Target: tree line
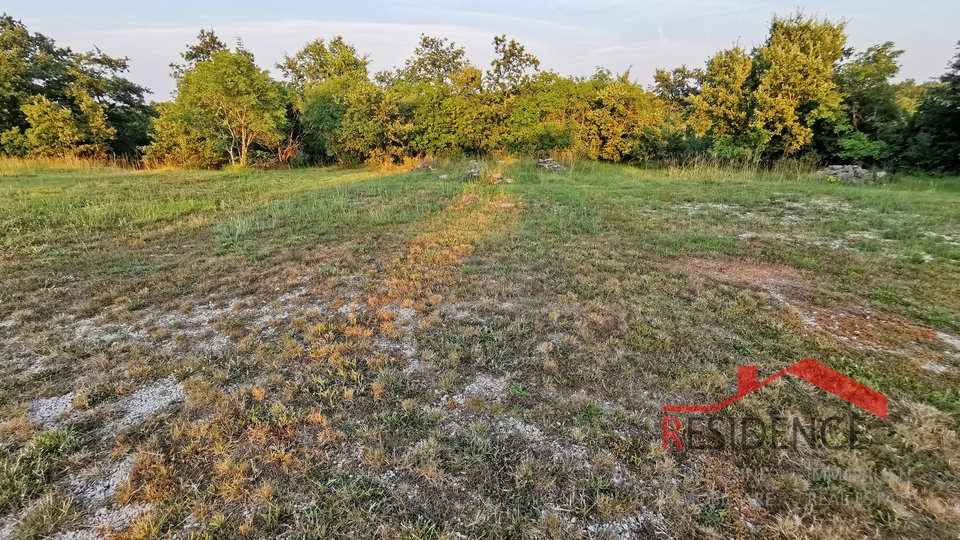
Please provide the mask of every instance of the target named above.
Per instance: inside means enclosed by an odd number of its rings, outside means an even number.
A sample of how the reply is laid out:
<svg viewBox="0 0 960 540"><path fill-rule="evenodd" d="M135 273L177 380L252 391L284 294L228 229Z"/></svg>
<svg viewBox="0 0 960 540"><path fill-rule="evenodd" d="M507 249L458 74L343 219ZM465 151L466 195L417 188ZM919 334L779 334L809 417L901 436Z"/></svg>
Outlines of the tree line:
<svg viewBox="0 0 960 540"><path fill-rule="evenodd" d="M282 77L274 78L239 41L230 48L211 30L202 30L171 67L177 90L172 102L146 103L146 89L126 79L127 59L111 57L98 50L77 54L5 14L0 20L0 145L8 156L131 156L148 164L197 168L257 164L311 165L337 163L392 164L427 156L548 155L644 163L706 156L722 162L761 163L787 158L940 171L960 171L960 49L940 80L895 82L902 52L890 41L857 52L847 45L844 23L797 14L773 17L765 42L749 50L738 45L717 53L700 66L656 70L653 84L646 88L632 80L630 70L617 74L601 67L590 77L572 77L541 69L540 61L520 43L503 35L493 37L494 59L485 71L469 62L464 49L449 39L424 35L404 66L371 75L369 58L340 36L314 40L275 66Z"/></svg>

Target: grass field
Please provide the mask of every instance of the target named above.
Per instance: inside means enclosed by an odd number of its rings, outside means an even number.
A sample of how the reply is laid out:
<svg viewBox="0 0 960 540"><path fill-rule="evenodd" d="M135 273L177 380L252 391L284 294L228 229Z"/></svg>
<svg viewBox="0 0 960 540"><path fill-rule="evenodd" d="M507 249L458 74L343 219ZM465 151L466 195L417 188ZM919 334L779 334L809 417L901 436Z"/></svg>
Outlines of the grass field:
<svg viewBox="0 0 960 540"><path fill-rule="evenodd" d="M506 186L465 179L466 162L400 175L336 168L262 172L127 172L115 169L66 171L13 168L0 170L0 442L0 537L231 538L623 538L672 537L957 538L960 520L960 178L896 178L884 184L850 185L789 173L741 173L719 170L650 170L596 163L572 163L562 172L541 171L529 162L508 163L483 163L517 180ZM662 405L717 402L735 392L737 365L757 364L762 377L809 356L889 396L890 418L856 415L863 436L859 447L682 452L661 448ZM853 406L797 380L785 378L740 401L724 414L847 415Z"/></svg>

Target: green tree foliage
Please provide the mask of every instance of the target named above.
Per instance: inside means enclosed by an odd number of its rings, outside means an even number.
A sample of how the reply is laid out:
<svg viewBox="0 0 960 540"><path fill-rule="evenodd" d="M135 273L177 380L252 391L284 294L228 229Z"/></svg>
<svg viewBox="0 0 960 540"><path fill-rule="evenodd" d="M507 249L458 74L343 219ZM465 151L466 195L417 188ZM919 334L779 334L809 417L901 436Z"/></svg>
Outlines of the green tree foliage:
<svg viewBox="0 0 960 540"><path fill-rule="evenodd" d="M450 85L454 75L468 67L469 63L466 59L466 50L447 39L421 35L419 44L415 50L414 56L407 60L405 66L400 73L400 78L412 82L420 82L438 85Z"/></svg>
<svg viewBox="0 0 960 540"><path fill-rule="evenodd" d="M400 67L371 76L368 57L340 36L314 40L276 65L284 80L272 80L241 44L231 51L212 29L203 29L171 67L178 86L175 100L150 108L143 103L144 89L123 78L128 62L95 50L77 55L5 15L0 21L0 144L7 154L102 156L109 153L135 153L146 144L145 132L151 132L145 158L152 162L199 168L272 159L284 163L400 163L417 157L497 154L581 156L599 160L639 162L707 155L724 160L760 162L806 153L819 158L872 165L904 164L940 170L956 169L959 57L940 82L920 84L910 81L895 83L901 51L888 41L857 53L846 48L845 24L798 14L773 18L766 40L752 51L737 46L715 53L703 66L657 70L649 89L601 67L590 77L569 77L540 69L540 61L517 41L500 34L493 39L493 61L485 72L470 63L465 50L447 38L421 35L411 57Z"/></svg>
<svg viewBox="0 0 960 540"><path fill-rule="evenodd" d="M654 84L652 88L653 93L665 102L672 105L678 109L686 109L689 105L691 97L699 94L704 75L701 69L693 69L685 65L672 70L656 69L654 76Z"/></svg>
<svg viewBox="0 0 960 540"><path fill-rule="evenodd" d="M22 154L30 154L47 157L70 154L82 139L82 134L75 124L73 113L69 108L57 104L42 96L37 96L30 102L25 104L21 107L30 125L15 143L13 147L22 149ZM19 132L15 130L8 135L8 141L13 141Z"/></svg>
<svg viewBox="0 0 960 540"><path fill-rule="evenodd" d="M177 102L188 122L209 138L220 143L226 150L232 163L246 164L249 149L255 142L269 148L275 147L280 139L286 111L283 92L278 84L270 78L268 73L255 65L252 55L241 49L235 51L218 51L213 53L209 61L198 62L190 71L185 72L178 84Z"/></svg>
<svg viewBox="0 0 960 540"><path fill-rule="evenodd" d="M660 128L663 123L664 106L656 96L630 81L628 72L616 80L604 85L598 91L581 125L580 140L588 156L594 159L602 159L612 161L620 161L628 158L642 161L656 156L660 150Z"/></svg>
<svg viewBox="0 0 960 540"><path fill-rule="evenodd" d="M295 87L302 91L327 81L342 79L348 79L356 81L367 79L369 59L364 55L358 55L355 47L345 42L341 36L337 36L327 42L322 39L311 41L293 56L287 55L282 63L277 64L278 68L289 78Z"/></svg>
<svg viewBox="0 0 960 540"><path fill-rule="evenodd" d="M224 162L222 153L217 150L216 140L207 136L188 121L188 116L177 102L170 102L157 105L158 116L151 121L151 144L145 148L144 160L151 165L165 165L199 169L216 167Z"/></svg>
<svg viewBox="0 0 960 540"><path fill-rule="evenodd" d="M753 62L749 55L738 46L718 53L709 60L703 73L700 93L689 96L690 114L689 124L697 136L709 136L714 142L714 152L724 157L750 158L759 156L759 145L764 137L752 125L755 102L751 79Z"/></svg>
<svg viewBox="0 0 960 540"><path fill-rule="evenodd" d="M181 79L186 72L190 70L199 62L211 60L214 53L227 50L228 48L224 42L222 42L212 29L201 29L197 37L197 41L194 45L189 45L185 51L180 55L184 63L171 63L172 77L177 80Z"/></svg>
<svg viewBox="0 0 960 540"><path fill-rule="evenodd" d="M960 42L958 49L946 73L940 79L940 84L930 87L924 94L916 113L911 119L905 131L903 151L906 163L911 166L927 170L950 172L960 172Z"/></svg>
<svg viewBox="0 0 960 540"><path fill-rule="evenodd" d="M368 79L368 57L358 54L354 46L348 43L339 35L327 41L320 38L309 43L293 56L287 55L277 66L289 81L289 102L281 152L280 160L291 159L298 153L303 160L310 163L323 163L332 158L331 152L335 146L335 136L345 109L345 95L353 86Z"/></svg>
<svg viewBox="0 0 960 540"><path fill-rule="evenodd" d="M862 164L876 164L889 158L897 138L910 114L901 104L897 86L890 81L899 71L898 57L904 52L897 49L891 41L870 48L855 55L848 61L838 66L835 75L838 91L843 95L843 101L833 118L825 120L817 130L815 145L818 151Z"/></svg>
<svg viewBox="0 0 960 540"><path fill-rule="evenodd" d="M819 121L833 118L840 108L842 97L834 77L834 69L843 56L845 43L844 25L796 14L789 17L774 17L766 43L749 54L739 47L722 51L710 59L703 74L701 91L688 99L691 105L690 125L698 136L709 136L713 141L713 154L720 157L757 160L762 157L789 155L809 147L814 135L813 127Z"/></svg>
<svg viewBox="0 0 960 540"><path fill-rule="evenodd" d="M846 39L844 24L810 18L797 14L786 18L774 17L767 43L755 52L755 73L758 83L754 92L755 106L751 127L762 136L763 151L790 155L806 147L812 142L814 124L820 120L831 118L840 107L842 98L834 78L834 68L843 56Z"/></svg>
<svg viewBox="0 0 960 540"><path fill-rule="evenodd" d="M494 37L493 41L495 56L491 63L491 68L486 75L486 81L492 91L499 94L518 94L526 84L530 82L530 73L539 70L540 62L536 57L526 51L525 47L513 39L507 40L506 35L499 35Z"/></svg>
<svg viewBox="0 0 960 540"><path fill-rule="evenodd" d="M98 50L76 54L69 49L57 47L53 40L43 35L29 32L23 24L4 14L0 19L0 129L3 133L3 148L7 153L17 155L31 154L49 156L67 154L98 157L108 153L135 154L138 147L146 142L146 131L152 111L143 101L146 89L121 76L128 68L127 59L110 57ZM58 126L65 130L59 137L51 132Z"/></svg>

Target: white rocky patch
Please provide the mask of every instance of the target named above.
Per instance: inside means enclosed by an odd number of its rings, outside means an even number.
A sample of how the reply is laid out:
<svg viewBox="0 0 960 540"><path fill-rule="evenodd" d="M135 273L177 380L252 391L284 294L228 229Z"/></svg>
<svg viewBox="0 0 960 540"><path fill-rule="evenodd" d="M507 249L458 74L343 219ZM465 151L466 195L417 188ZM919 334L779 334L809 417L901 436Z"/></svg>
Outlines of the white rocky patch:
<svg viewBox="0 0 960 540"><path fill-rule="evenodd" d="M955 349L960 350L960 338L951 335L943 332L937 332L937 336L938 336L940 340L949 345Z"/></svg>
<svg viewBox="0 0 960 540"><path fill-rule="evenodd" d="M140 388L133 393L121 399L116 406L122 412L122 416L113 422L105 429L109 432L116 432L126 427L137 424L145 420L151 415L160 411L176 403L184 401L186 397L186 392L182 384L177 381L173 376L169 376L150 385Z"/></svg>
<svg viewBox="0 0 960 540"><path fill-rule="evenodd" d="M127 505L114 508L102 507L91 517L87 519L81 528L60 533L52 537L53 540L95 540L104 538L103 531L116 531L125 529L131 525L135 519L149 511L153 505L145 504L138 505Z"/></svg>
<svg viewBox="0 0 960 540"><path fill-rule="evenodd" d="M131 454L118 462L111 462L108 467L102 464L83 471L70 479L67 483L68 489L80 499L91 504L99 504L108 502L115 494L124 481L126 481L132 468L133 458Z"/></svg>
<svg viewBox="0 0 960 540"><path fill-rule="evenodd" d="M289 321L297 312L328 311L328 304L308 301L309 290L302 286L266 301L257 300L253 306L246 308L247 301L239 299L223 302L210 302L181 310L155 311L145 310L138 320L132 322L116 321L105 315L77 320L65 325L76 340L109 346L116 342L128 341L145 345L172 346L176 339L186 338L184 346L204 353L215 354L227 350L234 344L232 339L216 328L218 322L230 320L240 321L268 335L272 334L271 321ZM163 337L152 331L157 329L165 331Z"/></svg>
<svg viewBox="0 0 960 540"><path fill-rule="evenodd" d="M73 410L72 401L75 393L71 392L64 395L55 397L39 399L33 402L28 409L28 417L31 421L40 426L46 428L52 427L59 419Z"/></svg>

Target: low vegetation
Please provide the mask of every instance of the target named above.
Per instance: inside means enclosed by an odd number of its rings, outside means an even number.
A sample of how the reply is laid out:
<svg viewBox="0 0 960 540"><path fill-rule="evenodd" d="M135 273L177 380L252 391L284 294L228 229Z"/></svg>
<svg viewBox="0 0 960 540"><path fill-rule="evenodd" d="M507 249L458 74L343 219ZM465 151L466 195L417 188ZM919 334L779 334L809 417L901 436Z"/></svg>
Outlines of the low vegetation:
<svg viewBox="0 0 960 540"><path fill-rule="evenodd" d="M442 161L433 169L393 173L338 167L264 171L131 171L120 168L57 170L10 165L0 178L0 343L0 536L41 537L62 532L123 538L218 537L552 538L733 537L831 538L892 537L954 538L960 528L960 440L960 349L960 191L957 179L898 175L886 182L848 185L783 168L742 172L707 167L648 169L590 161L565 161L562 171L539 169L532 160ZM865 438L857 449L762 449L685 453L661 448L662 405L715 402L735 392L737 366L749 363L768 375L807 355L890 396L890 418L856 416ZM786 378L737 403L727 414L848 414L848 403ZM489 184L493 172L514 182Z"/></svg>

